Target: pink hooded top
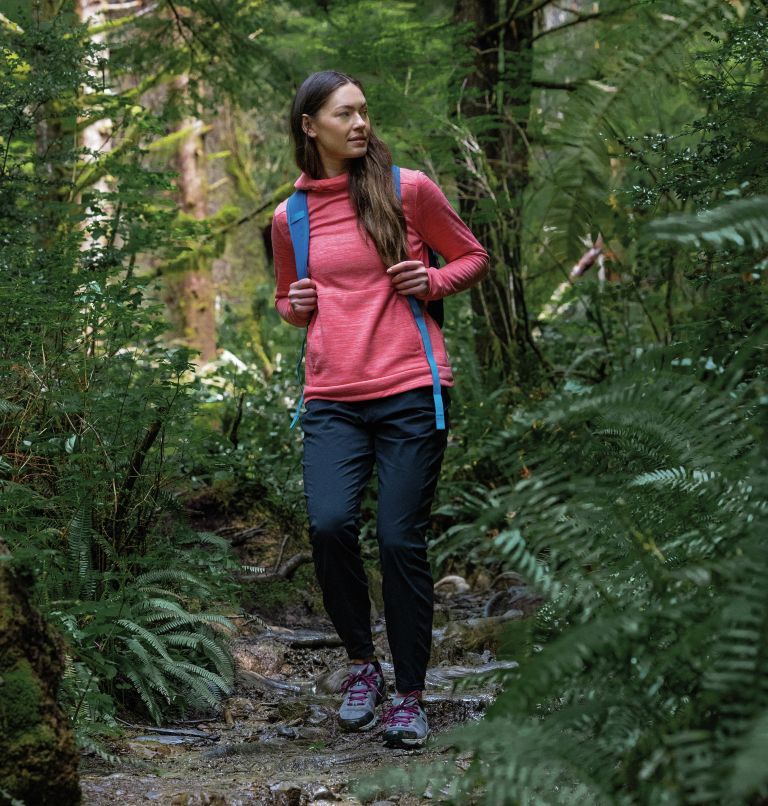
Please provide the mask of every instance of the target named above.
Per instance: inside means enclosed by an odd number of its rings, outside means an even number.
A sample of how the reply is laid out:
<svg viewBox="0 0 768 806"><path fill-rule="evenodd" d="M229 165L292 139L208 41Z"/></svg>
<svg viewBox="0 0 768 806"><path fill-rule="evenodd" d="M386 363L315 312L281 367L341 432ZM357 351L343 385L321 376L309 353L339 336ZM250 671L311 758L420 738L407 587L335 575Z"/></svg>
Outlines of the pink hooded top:
<svg viewBox="0 0 768 806"><path fill-rule="evenodd" d="M373 399L432 384L431 374L415 319L406 298L395 292L375 247L358 226L348 193L348 174L318 181L302 174L294 186L307 192L310 222L309 275L316 283L319 304L309 322L305 371L305 400L320 399L351 401ZM407 226L407 244L410 259L422 260L427 266L427 243L448 262L440 269L428 268L430 301L462 291L482 279L487 271L489 257L436 185L423 172L401 169L401 198ZM289 285L298 280L287 220L285 201L277 207L271 228L276 280L276 307L282 318L294 326L305 327L307 319L293 312L288 299ZM426 312L425 316L442 385L454 385L442 331Z"/></svg>

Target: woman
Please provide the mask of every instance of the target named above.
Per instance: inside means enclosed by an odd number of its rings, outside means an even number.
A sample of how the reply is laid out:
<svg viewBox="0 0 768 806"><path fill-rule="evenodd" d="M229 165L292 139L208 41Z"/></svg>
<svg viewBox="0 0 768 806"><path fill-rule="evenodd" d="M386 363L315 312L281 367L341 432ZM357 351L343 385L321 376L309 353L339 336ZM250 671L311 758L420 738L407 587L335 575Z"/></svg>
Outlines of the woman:
<svg viewBox="0 0 768 806"><path fill-rule="evenodd" d="M377 537L380 551L387 632L395 671L396 692L384 717L384 741L393 746L419 746L430 734L421 699L431 642L433 587L424 538L446 441L446 430L437 430L430 367L407 296L428 302L464 290L481 279L487 271L487 255L437 187L422 172L401 170L401 204L394 188L389 150L372 130L364 93L357 79L326 70L308 77L298 90L291 110L291 130L300 177L295 188L306 191L310 221L309 278L298 280L284 202L277 207L272 228L278 313L291 325L308 327L305 390L306 411L301 420L304 433L304 484L314 562L326 609L351 659L338 721L346 730L366 730L377 724L376 708L385 695L385 682L372 644L368 587L358 543L361 496L375 465L378 477ZM446 408L453 379L440 328L425 314ZM428 244L449 262L439 271L426 265Z"/></svg>

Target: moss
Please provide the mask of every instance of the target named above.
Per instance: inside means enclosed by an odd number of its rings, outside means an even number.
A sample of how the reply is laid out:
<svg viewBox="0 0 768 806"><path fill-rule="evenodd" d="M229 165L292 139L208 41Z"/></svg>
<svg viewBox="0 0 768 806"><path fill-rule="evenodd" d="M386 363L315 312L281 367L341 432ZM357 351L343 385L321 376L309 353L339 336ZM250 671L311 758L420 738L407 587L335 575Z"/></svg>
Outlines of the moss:
<svg viewBox="0 0 768 806"><path fill-rule="evenodd" d="M8 736L15 736L28 725L37 723L40 719L40 710L42 695L40 686L28 661L22 659L10 670L3 672L2 677L2 696L0 700L0 729Z"/></svg>
<svg viewBox="0 0 768 806"><path fill-rule="evenodd" d="M73 806L81 802L77 775L78 755L67 719L55 701L63 667L63 651L61 639L45 622L38 611L31 606L27 593L31 585L6 564L0 564L0 790L30 806L36 806L54 802L63 806Z"/></svg>

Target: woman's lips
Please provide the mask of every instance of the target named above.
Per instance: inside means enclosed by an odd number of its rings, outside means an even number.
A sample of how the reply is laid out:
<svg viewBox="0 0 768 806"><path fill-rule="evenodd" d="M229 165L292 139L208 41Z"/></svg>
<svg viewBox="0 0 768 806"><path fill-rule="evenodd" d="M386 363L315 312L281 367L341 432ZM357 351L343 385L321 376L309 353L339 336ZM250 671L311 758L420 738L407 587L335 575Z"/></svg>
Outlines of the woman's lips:
<svg viewBox="0 0 768 806"><path fill-rule="evenodd" d="M367 143L367 138L351 138L349 141L350 143L358 145L363 145Z"/></svg>

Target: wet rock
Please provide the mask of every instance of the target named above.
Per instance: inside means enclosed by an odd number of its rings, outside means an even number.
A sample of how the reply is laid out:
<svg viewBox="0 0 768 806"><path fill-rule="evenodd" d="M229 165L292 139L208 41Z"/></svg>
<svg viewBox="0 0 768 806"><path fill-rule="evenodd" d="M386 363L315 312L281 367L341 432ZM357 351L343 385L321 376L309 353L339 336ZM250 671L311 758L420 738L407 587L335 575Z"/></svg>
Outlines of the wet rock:
<svg viewBox="0 0 768 806"><path fill-rule="evenodd" d="M273 806L302 806L303 792L300 786L294 782L281 782L270 785Z"/></svg>
<svg viewBox="0 0 768 806"><path fill-rule="evenodd" d="M328 720L330 715L327 710L315 704L310 704L310 714L307 719L307 724L314 726L322 724Z"/></svg>
<svg viewBox="0 0 768 806"><path fill-rule="evenodd" d="M319 806L314 802L319 801L336 801L341 799L341 796L325 785L321 784L317 784L310 788L310 794L311 800L314 804L314 806Z"/></svg>
<svg viewBox="0 0 768 806"><path fill-rule="evenodd" d="M470 591L470 586L463 577L456 575L449 575L436 582L434 586L434 591L437 596L443 599L447 599L460 594L466 593Z"/></svg>
<svg viewBox="0 0 768 806"><path fill-rule="evenodd" d="M259 641L236 644L233 650L233 657L239 670L250 672L269 677L278 676L286 660L285 655L285 647L281 642L269 639L264 639Z"/></svg>
<svg viewBox="0 0 768 806"><path fill-rule="evenodd" d="M334 694L339 692L342 682L347 673L347 668L344 666L320 675L316 680L316 690L323 693Z"/></svg>

